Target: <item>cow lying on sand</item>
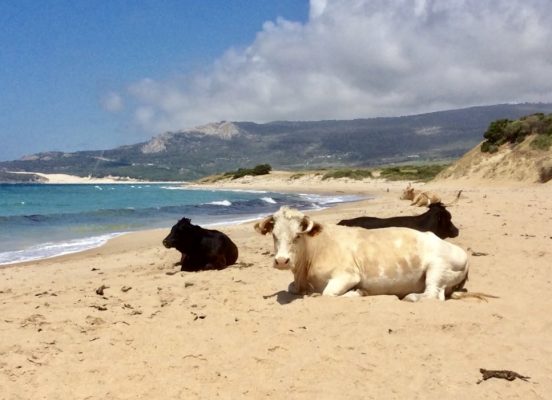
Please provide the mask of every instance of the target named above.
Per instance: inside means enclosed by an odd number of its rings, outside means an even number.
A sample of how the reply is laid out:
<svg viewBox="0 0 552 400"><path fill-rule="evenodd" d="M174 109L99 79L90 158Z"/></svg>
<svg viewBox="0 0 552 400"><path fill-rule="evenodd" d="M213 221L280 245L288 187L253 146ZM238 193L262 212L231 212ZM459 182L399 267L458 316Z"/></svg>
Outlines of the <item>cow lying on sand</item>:
<svg viewBox="0 0 552 400"><path fill-rule="evenodd" d="M423 191L413 188L410 183L404 190L400 198L402 200L411 200L411 205L422 206L428 206L432 204L441 202L441 198L437 195L431 192L427 191Z"/></svg>
<svg viewBox="0 0 552 400"><path fill-rule="evenodd" d="M432 233L403 228L390 228L370 230L359 228L317 223L299 211L285 207L255 225L255 229L262 234L272 233L275 249L274 267L283 270L291 270L295 280L290 284L289 291L296 294L319 293L332 296L347 295L395 295L405 300L414 302L424 298L443 300L447 297L481 297L481 294L459 293L468 277L468 257L466 252L459 247L440 239Z"/></svg>
<svg viewBox="0 0 552 400"><path fill-rule="evenodd" d="M381 218L364 216L340 221L338 225L361 227L367 229L371 229L391 227L405 227L417 230L423 232L432 232L442 239L458 237L459 232L458 228L451 221L451 214L442 203L429 204L429 210L419 216L403 216L387 218Z"/></svg>
<svg viewBox="0 0 552 400"><path fill-rule="evenodd" d="M236 245L231 241L229 237L217 230L208 230L196 225L191 224L191 220L187 218L181 218L172 228L170 233L162 242L166 248L175 248L182 253L181 261L174 265L181 265L181 271L195 271L211 269L222 269L235 263L238 257L238 250Z"/></svg>

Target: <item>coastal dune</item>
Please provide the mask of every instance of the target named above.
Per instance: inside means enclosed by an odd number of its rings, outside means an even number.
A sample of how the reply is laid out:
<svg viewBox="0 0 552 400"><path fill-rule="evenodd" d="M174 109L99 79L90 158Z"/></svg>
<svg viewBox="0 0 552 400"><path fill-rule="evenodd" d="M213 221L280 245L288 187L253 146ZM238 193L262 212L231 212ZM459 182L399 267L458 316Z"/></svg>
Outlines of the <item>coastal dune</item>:
<svg viewBox="0 0 552 400"><path fill-rule="evenodd" d="M424 185L448 201L462 188L462 196L450 209L461 235L450 240L470 253L470 273L467 290L500 296L485 303L476 299L405 303L390 295L356 298L304 297L291 295L285 291L293 275L272 268L273 239L254 233L253 222L220 227L239 247L238 263L222 271L181 272L174 265L180 254L160 245L168 229L131 233L113 239L100 248L51 259L0 268L0 397L4 399L162 399L179 398L372 399L395 398L434 399L453 398L547 399L552 391L552 315L550 262L552 245L552 186L548 184L457 182L449 180ZM292 183L274 176L232 185L250 188L311 192L364 194L375 198L308 213L316 220L329 223L361 215L381 216L414 215L424 211L398 199L405 182L325 180L306 179ZM481 378L480 368L511 370L530 377L529 381L492 379L476 384Z"/></svg>

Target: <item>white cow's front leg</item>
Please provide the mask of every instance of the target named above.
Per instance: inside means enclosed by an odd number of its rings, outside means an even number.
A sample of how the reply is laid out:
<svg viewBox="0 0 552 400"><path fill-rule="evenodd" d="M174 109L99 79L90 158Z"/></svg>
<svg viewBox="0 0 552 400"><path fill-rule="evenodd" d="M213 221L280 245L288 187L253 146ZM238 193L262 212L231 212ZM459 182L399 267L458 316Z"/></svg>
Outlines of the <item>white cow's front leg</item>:
<svg viewBox="0 0 552 400"><path fill-rule="evenodd" d="M444 289L433 287L426 287L426 290L422 293L413 293L409 294L402 299L403 301L412 302L416 302L425 299L435 299L439 300L444 301L445 299Z"/></svg>
<svg viewBox="0 0 552 400"><path fill-rule="evenodd" d="M349 291L359 284L360 278L351 274L343 274L336 277L329 279L327 284L322 293L323 295L332 296L338 296L347 294L347 296L354 296L359 295L358 291Z"/></svg>
<svg viewBox="0 0 552 400"><path fill-rule="evenodd" d="M416 302L425 299L434 299L444 301L445 299L445 285L444 272L446 266L436 263L429 267L426 273L425 288L423 293L413 293L409 294L403 298L403 301Z"/></svg>

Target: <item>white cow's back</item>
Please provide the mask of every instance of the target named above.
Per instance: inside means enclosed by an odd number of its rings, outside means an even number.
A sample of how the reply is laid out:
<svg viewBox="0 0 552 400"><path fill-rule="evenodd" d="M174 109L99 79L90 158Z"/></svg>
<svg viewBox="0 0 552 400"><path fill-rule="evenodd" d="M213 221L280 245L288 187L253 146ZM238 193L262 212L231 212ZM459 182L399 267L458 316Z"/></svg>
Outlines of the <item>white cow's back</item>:
<svg viewBox="0 0 552 400"><path fill-rule="evenodd" d="M328 280L342 274L351 274L360 277L358 288L370 294L394 294L401 297L411 293L422 293L426 286L427 274L432 274L439 277L436 285L444 285L448 290L463 281L467 272L467 253L457 246L441 239L429 232L421 232L406 228L387 228L370 230L359 228L331 225L324 225L321 233L313 237L306 237L304 257L308 258L309 271L308 279L315 291L322 291Z"/></svg>

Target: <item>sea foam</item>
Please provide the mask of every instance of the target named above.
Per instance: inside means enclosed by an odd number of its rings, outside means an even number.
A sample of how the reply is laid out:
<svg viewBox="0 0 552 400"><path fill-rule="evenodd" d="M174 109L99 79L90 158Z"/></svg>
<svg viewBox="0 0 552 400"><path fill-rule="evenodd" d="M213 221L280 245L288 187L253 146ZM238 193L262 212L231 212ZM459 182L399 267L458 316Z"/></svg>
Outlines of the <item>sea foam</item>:
<svg viewBox="0 0 552 400"><path fill-rule="evenodd" d="M220 201L215 201L207 203L208 204L214 205L225 206L227 207L232 205L232 203L230 201L226 200L222 200Z"/></svg>
<svg viewBox="0 0 552 400"><path fill-rule="evenodd" d="M65 242L51 243L45 243L22 250L4 252L0 254L0 265L10 264L49 258L83 251L101 246L111 239L124 233L112 233L108 234L80 239L76 239Z"/></svg>

